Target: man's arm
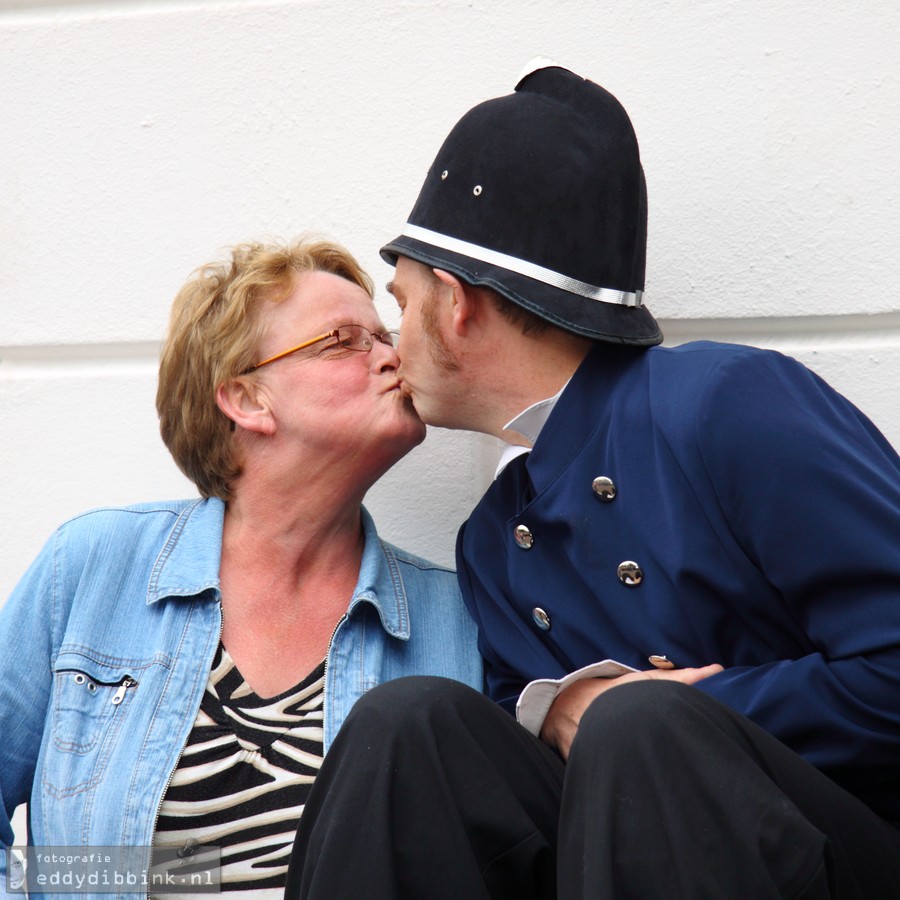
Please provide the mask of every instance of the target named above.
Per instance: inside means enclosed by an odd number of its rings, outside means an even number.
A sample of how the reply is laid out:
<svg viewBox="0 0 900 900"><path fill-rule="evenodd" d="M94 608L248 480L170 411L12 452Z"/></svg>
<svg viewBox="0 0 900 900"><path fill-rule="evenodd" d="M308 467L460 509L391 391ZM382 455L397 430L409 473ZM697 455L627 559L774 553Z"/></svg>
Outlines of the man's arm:
<svg viewBox="0 0 900 900"><path fill-rule="evenodd" d="M728 357L707 386L693 422L686 423L707 472L716 501L747 558L774 588L771 623L790 616L808 639L811 650L801 657L761 659L754 665L736 665L724 658L725 670L697 686L752 719L819 768L830 772L865 772L875 780L896 769L900 743L900 708L896 703L900 665L900 459L877 429L848 401L794 360L775 354L748 351ZM760 629L772 627L762 611L756 614Z"/></svg>

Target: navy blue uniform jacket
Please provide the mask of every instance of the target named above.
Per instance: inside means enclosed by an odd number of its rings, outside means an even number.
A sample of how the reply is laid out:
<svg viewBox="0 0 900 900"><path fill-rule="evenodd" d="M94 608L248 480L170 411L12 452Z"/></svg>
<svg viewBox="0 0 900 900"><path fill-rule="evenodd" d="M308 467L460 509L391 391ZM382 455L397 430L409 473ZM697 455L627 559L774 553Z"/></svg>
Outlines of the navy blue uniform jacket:
<svg viewBox="0 0 900 900"><path fill-rule="evenodd" d="M649 655L666 655L678 668L718 662L727 668L698 687L748 716L891 820L900 821L900 457L861 411L798 362L772 351L699 341L674 348L637 350L597 344L562 394L527 460L526 484L514 465L495 481L459 533L457 561L464 598L479 627L490 695L511 710L528 680L559 676L608 657L648 670ZM591 486L596 476L610 477L618 490L613 502L602 502ZM631 587L616 576L622 561L637 562L644 578ZM530 549L522 549L513 538L517 525L526 525L534 539ZM536 606L547 613L551 628L542 631L532 613Z"/></svg>

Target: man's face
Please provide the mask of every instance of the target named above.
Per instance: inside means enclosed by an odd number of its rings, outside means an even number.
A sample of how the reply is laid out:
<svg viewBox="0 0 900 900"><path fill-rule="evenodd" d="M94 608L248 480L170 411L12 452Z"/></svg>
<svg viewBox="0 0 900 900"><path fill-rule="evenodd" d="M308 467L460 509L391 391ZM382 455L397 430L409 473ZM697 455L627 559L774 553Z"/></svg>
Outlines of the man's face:
<svg viewBox="0 0 900 900"><path fill-rule="evenodd" d="M403 393L411 398L423 422L450 428L464 427L455 414L461 406L459 386L454 375L460 371L459 362L445 339L451 315L448 291L427 266L401 256L398 260L394 278L388 287L398 303L403 317L398 347L401 363L399 372Z"/></svg>

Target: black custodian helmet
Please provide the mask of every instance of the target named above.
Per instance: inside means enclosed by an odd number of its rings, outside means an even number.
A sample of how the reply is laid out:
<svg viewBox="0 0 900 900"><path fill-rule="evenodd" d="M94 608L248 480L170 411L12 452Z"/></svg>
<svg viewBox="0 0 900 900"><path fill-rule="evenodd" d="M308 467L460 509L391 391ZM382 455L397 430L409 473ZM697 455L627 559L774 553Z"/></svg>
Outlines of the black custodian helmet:
<svg viewBox="0 0 900 900"><path fill-rule="evenodd" d="M597 340L646 347L663 340L657 322L642 304L646 251L647 207L645 182L636 137L627 113L615 97L601 87L547 60L531 63L512 94L481 103L465 114L449 134L431 167L402 234L382 248L381 257L394 266L399 255L450 272L469 284L488 287L560 328Z"/></svg>

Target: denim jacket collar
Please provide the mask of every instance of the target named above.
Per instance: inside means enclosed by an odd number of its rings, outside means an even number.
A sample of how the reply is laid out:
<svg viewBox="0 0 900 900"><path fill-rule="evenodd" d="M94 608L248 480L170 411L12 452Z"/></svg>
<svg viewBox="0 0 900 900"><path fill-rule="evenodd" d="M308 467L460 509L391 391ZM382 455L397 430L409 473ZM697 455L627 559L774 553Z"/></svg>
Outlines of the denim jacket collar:
<svg viewBox="0 0 900 900"><path fill-rule="evenodd" d="M148 588L147 603L151 604L167 597L192 597L210 590L218 600L220 587L221 538L224 520L225 504L221 499L211 498L187 506L180 515L154 566ZM365 543L358 580L348 610L350 614L359 602L369 602L377 609L382 626L389 635L402 640L410 640L410 625L407 599L396 561L382 544L371 516L363 506L360 511ZM218 540L210 541L210 535L216 535Z"/></svg>
<svg viewBox="0 0 900 900"><path fill-rule="evenodd" d="M152 604L167 597L192 597L211 590L218 600L220 587L219 573L221 558L221 542L224 520L225 504L221 499L211 498L197 501L183 509L154 565L148 586L147 603Z"/></svg>
<svg viewBox="0 0 900 900"><path fill-rule="evenodd" d="M383 629L393 637L403 640L410 640L410 623L407 597L396 559L379 538L372 518L366 509L361 507L361 518L365 541L358 581L348 611L352 612L359 602L369 602L377 609Z"/></svg>

